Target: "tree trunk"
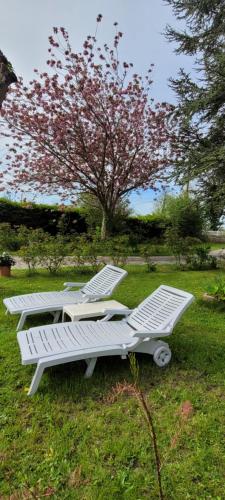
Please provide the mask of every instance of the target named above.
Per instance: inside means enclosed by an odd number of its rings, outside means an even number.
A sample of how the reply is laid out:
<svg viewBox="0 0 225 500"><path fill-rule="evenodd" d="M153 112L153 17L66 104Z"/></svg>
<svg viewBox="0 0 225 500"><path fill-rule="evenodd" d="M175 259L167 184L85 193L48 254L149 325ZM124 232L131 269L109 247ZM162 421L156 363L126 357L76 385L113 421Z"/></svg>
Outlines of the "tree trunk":
<svg viewBox="0 0 225 500"><path fill-rule="evenodd" d="M103 207L102 212L102 216L101 233L101 240L105 241L104 240L106 239L108 230L108 216L106 211Z"/></svg>

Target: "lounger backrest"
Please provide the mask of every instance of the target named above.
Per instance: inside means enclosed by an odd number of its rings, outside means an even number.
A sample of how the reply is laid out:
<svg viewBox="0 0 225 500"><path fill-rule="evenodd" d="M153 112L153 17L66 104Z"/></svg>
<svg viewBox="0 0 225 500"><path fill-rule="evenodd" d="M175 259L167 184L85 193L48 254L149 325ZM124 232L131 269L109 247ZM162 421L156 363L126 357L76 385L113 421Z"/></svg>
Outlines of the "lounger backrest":
<svg viewBox="0 0 225 500"><path fill-rule="evenodd" d="M194 299L193 295L187 292L167 286L162 285L138 306L128 318L128 323L137 330L163 330L169 327L173 328L183 312Z"/></svg>
<svg viewBox="0 0 225 500"><path fill-rule="evenodd" d="M127 272L120 268L111 265L107 265L99 272L82 288L82 292L87 295L111 295L115 288L127 274Z"/></svg>

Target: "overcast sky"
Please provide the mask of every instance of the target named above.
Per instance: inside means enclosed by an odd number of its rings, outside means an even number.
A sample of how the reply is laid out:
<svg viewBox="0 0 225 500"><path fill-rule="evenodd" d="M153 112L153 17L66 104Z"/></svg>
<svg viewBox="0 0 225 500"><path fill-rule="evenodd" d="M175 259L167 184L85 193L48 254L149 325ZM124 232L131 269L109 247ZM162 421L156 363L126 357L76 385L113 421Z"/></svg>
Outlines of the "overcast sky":
<svg viewBox="0 0 225 500"><path fill-rule="evenodd" d="M193 60L184 56L177 56L174 52L174 46L166 41L163 34L166 24L178 25L176 20L173 16L170 7L166 6L163 0L0 0L0 48L12 64L17 75L22 75L25 81L29 81L33 76L33 68L45 69L45 62L48 57L48 36L52 33L52 26L63 26L69 31L71 43L75 51L80 50L84 39L89 34L94 34L96 25L96 17L100 12L103 16L103 21L99 27L98 36L99 43L110 43L114 34L113 22L118 21L120 29L124 34L120 47L120 58L133 63L135 71L144 75L152 62L156 65L153 76L154 82L152 89L152 95L156 100L161 101L175 102L175 98L168 84L168 77L175 76L180 66L184 67L187 71L192 72ZM152 201L155 195L149 190L136 195L131 195L131 203L137 213L150 213L152 206Z"/></svg>

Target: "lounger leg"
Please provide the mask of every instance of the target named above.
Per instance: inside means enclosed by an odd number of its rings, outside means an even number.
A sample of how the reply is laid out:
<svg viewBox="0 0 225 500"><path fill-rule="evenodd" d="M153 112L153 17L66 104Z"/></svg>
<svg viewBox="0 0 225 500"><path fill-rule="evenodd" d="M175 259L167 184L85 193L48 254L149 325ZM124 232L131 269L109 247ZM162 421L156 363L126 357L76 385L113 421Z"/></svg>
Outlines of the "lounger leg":
<svg viewBox="0 0 225 500"><path fill-rule="evenodd" d="M19 321L17 325L17 330L18 332L21 328L22 329L23 326L25 322L27 317L27 313L22 313L20 317Z"/></svg>
<svg viewBox="0 0 225 500"><path fill-rule="evenodd" d="M61 312L62 311L56 311L54 314L54 318L53 322L54 324L58 322Z"/></svg>
<svg viewBox="0 0 225 500"><path fill-rule="evenodd" d="M29 390L28 395L33 395L37 390L43 373L45 366L42 364L38 363L36 368L35 373L32 380Z"/></svg>
<svg viewBox="0 0 225 500"><path fill-rule="evenodd" d="M90 378L92 376L97 360L97 358L90 358L92 359L87 359L85 360L87 365L87 368L85 374L85 378Z"/></svg>

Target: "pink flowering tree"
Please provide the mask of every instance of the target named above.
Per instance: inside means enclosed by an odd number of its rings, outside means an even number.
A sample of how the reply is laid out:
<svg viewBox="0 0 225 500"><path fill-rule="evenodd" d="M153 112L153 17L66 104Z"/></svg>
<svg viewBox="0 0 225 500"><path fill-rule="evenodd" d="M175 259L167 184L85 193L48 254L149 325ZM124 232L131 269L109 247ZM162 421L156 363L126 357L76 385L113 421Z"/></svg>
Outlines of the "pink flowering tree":
<svg viewBox="0 0 225 500"><path fill-rule="evenodd" d="M145 78L133 73L131 63L119 63L118 46L122 35L115 22L115 35L112 49L105 44L103 48L99 47L95 36L88 36L80 53L75 53L70 44L68 34L64 28L54 28L49 40L50 44L48 65L50 72L40 73L35 70L37 76L26 87L21 79L5 102L2 112L4 129L2 133L11 138L1 175L7 182L9 188L27 185L41 193L58 194L63 199L75 197L78 190L90 193L98 199L102 208L102 238L106 237L107 225L114 213L119 200L133 190L155 186L171 159L170 147L172 134L170 120L171 107L165 103L155 105L149 95L152 67ZM97 19L98 24L101 20L101 14ZM4 131L7 123L8 131Z"/></svg>

